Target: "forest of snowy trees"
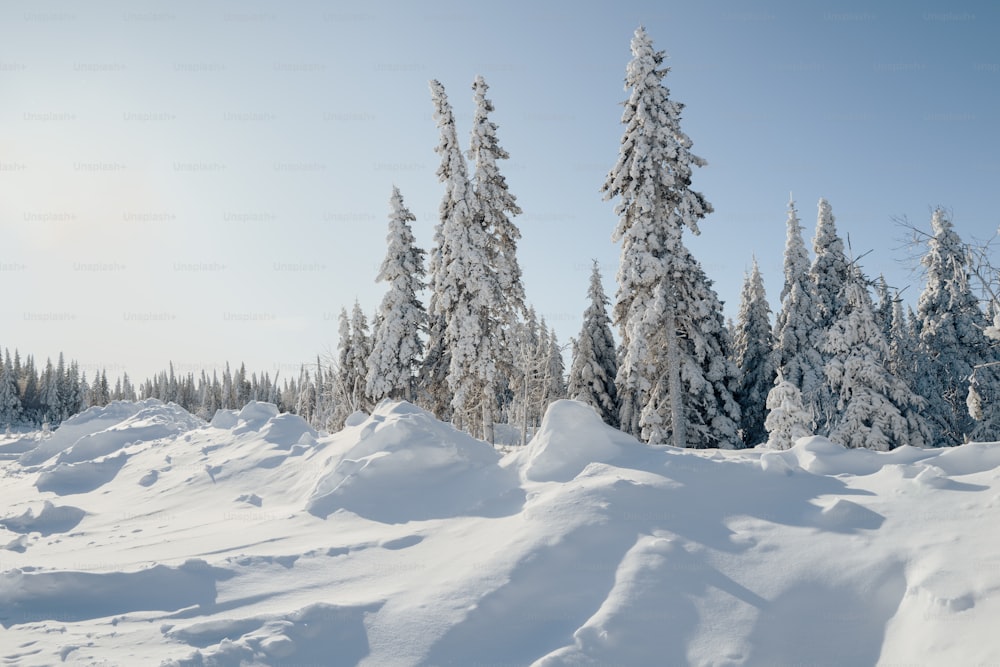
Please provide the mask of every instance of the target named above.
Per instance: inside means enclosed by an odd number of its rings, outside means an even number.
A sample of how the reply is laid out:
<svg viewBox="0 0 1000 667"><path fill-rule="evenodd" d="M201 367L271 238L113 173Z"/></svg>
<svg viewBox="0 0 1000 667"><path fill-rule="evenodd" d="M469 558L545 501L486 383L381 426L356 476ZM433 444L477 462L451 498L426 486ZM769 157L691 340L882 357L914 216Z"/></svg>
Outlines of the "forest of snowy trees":
<svg viewBox="0 0 1000 667"><path fill-rule="evenodd" d="M444 187L431 250L418 249L411 225L415 220L398 188L391 188L386 254L375 279L385 285L385 295L376 312L367 315L358 303L340 313L337 351L302 367L297 378L280 378L245 370L176 375L173 367L135 386L125 374L111 386L103 370L89 380L74 361L36 367L35 359L5 352L0 371L0 426L54 425L90 405L149 397L174 402L204 418L253 400L269 401L325 430L338 430L355 410L368 411L382 399L409 399L474 435L493 443L495 423L507 424L527 438L550 402L566 396L592 405L604 421L644 441L687 447L789 447L801 436L818 433L848 447L947 446L1000 438L995 331L996 303L978 298L976 261L944 210L933 211L923 262L926 278L914 311L881 279L872 279L845 250L829 201L820 199L810 254L794 201L787 208L783 283L773 312L755 259L744 283L736 322L727 322L711 280L684 244L684 233L696 233L713 206L691 186L694 167L705 165L680 127L682 105L671 99L663 80L670 70L642 27L632 39L633 58L627 67L621 150L603 188L605 198L617 201L613 240L621 244L616 294L609 300L596 261L587 287L589 300L578 336L571 342L568 374L556 334L528 303L517 258L519 207L499 167L508 155L499 142L486 82L478 76L472 85L474 110L469 148L462 151L452 106L440 81L429 82L439 136L437 177Z"/></svg>

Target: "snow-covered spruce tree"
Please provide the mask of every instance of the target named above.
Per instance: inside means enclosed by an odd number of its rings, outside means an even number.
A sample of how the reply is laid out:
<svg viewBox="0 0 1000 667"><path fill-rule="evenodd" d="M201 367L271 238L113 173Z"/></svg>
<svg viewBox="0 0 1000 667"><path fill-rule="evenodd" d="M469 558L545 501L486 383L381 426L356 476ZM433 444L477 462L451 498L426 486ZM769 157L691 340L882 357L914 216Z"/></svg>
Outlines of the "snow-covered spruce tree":
<svg viewBox="0 0 1000 667"><path fill-rule="evenodd" d="M477 223L483 227L487 235L486 256L489 262L489 278L497 284L488 294L496 297L491 317L498 325L487 332L493 340L489 341L497 370L497 376L492 386L484 387L483 421L486 440L492 440L491 431L496 409L494 398L500 390L509 391L515 375L513 334L516 323L525 315L525 295L520 267L516 255L520 232L512 218L522 212L498 167L498 161L509 159L509 154L500 146L497 136L497 126L488 116L495 110L492 101L486 97L488 87L483 77L477 76L472 86L476 108L468 156L474 165L473 187L476 199L475 212Z"/></svg>
<svg viewBox="0 0 1000 667"><path fill-rule="evenodd" d="M887 367L892 374L902 380L910 387L916 389L917 385L918 354L917 341L913 334L913 327L903 310L901 297L897 293L892 301L889 332L887 340L889 347L889 356Z"/></svg>
<svg viewBox="0 0 1000 667"><path fill-rule="evenodd" d="M691 141L680 129L681 104L671 100L662 80L670 68L663 66L665 54L655 50L647 33L640 26L631 43L633 58L626 70L625 88L631 92L621 121L625 126L619 157L602 189L606 199L620 198L615 212L621 217L612 238L622 244L614 318L621 330L623 351L616 384L623 398L620 428L648 442L665 438L677 446L707 447L732 445L736 438L738 408L730 395L734 372L724 353L727 340L720 304L704 273L681 242L684 227L698 234L698 221L713 209L703 196L691 189L692 168L706 163L690 151Z"/></svg>
<svg viewBox="0 0 1000 667"><path fill-rule="evenodd" d="M803 402L809 412L814 413L817 394L826 381L823 369L823 359L817 347L814 332L817 326L814 304L814 285L810 276L810 260L803 238L803 228L800 224L794 202L789 200L784 261L784 283L781 295L781 308L776 318L774 337L775 343L775 359L778 372L784 379L797 387L803 395Z"/></svg>
<svg viewBox="0 0 1000 667"><path fill-rule="evenodd" d="M606 424L618 426L619 410L615 380L617 373L617 354L607 311L608 300L604 291L598 262L594 260L588 293L590 303L584 313L582 327L576 343L569 376L568 397L592 405Z"/></svg>
<svg viewBox="0 0 1000 667"><path fill-rule="evenodd" d="M528 440L528 428L538 424L537 404L541 401L538 397L540 391L543 362L538 358L542 343L542 338L538 321L534 308L528 305L524 321L516 325L512 337L514 341L513 354L515 369L510 388L511 392L511 403L508 409L509 423L518 425L521 430L521 445L526 444Z"/></svg>
<svg viewBox="0 0 1000 667"><path fill-rule="evenodd" d="M372 341L366 316L357 300L352 310L350 325L350 341L348 353L348 367L345 371L346 386L348 390L349 400L354 410L369 410L370 405L365 394L365 384L368 373L368 364L372 347ZM321 386L322 377L317 377L317 387Z"/></svg>
<svg viewBox="0 0 1000 667"><path fill-rule="evenodd" d="M0 371L0 428L19 424L21 418L21 405L13 366L10 355L9 350L7 350Z"/></svg>
<svg viewBox="0 0 1000 667"><path fill-rule="evenodd" d="M773 336L769 319L770 311L758 265L754 258L751 271L746 277L741 294L741 301L733 338L733 360L738 372L738 382L735 396L741 411L740 434L746 446L751 447L766 441L767 433L765 426L767 396L774 384L776 373L774 361Z"/></svg>
<svg viewBox="0 0 1000 667"><path fill-rule="evenodd" d="M803 405L801 392L796 385L782 378L768 393L766 401L768 412L765 422L765 427L768 434L767 444L769 448L782 450L791 448L799 438L811 435L812 416Z"/></svg>
<svg viewBox="0 0 1000 667"><path fill-rule="evenodd" d="M827 200L820 198L818 205L817 225L813 242L815 257L809 274L813 284L813 310L815 321L812 331L813 343L820 353L824 370L828 365L832 354L826 351L825 339L829 328L842 316L844 289L848 279L850 265L844 252L844 245L836 230L832 209ZM811 406L816 422L817 434L829 434L830 424L837 418L838 402L828 382L819 384L815 395L804 391L804 401Z"/></svg>
<svg viewBox="0 0 1000 667"><path fill-rule="evenodd" d="M1000 435L991 428L982 428L993 423L992 415L987 414L983 422L977 426L968 413L966 403L969 379L976 365L996 361L997 355L983 331L988 323L969 284L969 258L967 250L944 211L938 209L933 214L931 223L933 235L928 244L928 251L922 260L927 272L926 285L918 300L920 367L918 374L918 392L929 402L925 413L930 419L934 446L958 445L971 439L996 440ZM996 373L990 368L976 374L980 393L997 394ZM987 413L1000 407L991 400L985 407Z"/></svg>
<svg viewBox="0 0 1000 667"><path fill-rule="evenodd" d="M61 398L59 395L59 384L58 377L51 361L51 359L47 359L46 366L41 377L42 416L44 421L54 426L61 421Z"/></svg>
<svg viewBox="0 0 1000 667"><path fill-rule="evenodd" d="M478 209L477 200L468 176L464 157L458 144L453 114L442 84L433 80L430 85L435 109L434 116L441 133L440 144L435 148L442 160L437 173L446 190L441 205L440 252L432 284L436 314L444 317L444 345L449 355L448 386L452 393L451 405L455 426L472 433L482 432L485 439L492 441L493 415L501 325L498 305L502 299L495 271L491 264L491 236Z"/></svg>
<svg viewBox="0 0 1000 667"><path fill-rule="evenodd" d="M375 329L366 381L366 391L372 401L377 402L385 398L414 400L414 372L418 365L422 348L420 333L425 330L427 321L426 311L417 295L424 288L423 279L426 274L424 266L424 251L416 247L410 223L416 219L405 205L398 189L394 185L390 201L391 212L387 240L387 252L375 281L388 283L388 289L380 305L378 325Z"/></svg>
<svg viewBox="0 0 1000 667"><path fill-rule="evenodd" d="M887 341L889 340L892 326L894 299L884 275L880 275L874 282L875 294L877 299L874 305L873 315L877 324L882 328L883 334Z"/></svg>
<svg viewBox="0 0 1000 667"><path fill-rule="evenodd" d="M334 409L332 417L332 428L336 430L342 428L347 417L361 407L354 402L352 370L353 364L351 344L351 323L346 309L342 307L338 317L338 343L335 367L333 371L333 395ZM315 392L307 370L303 367L300 371L295 400L295 412L310 422L310 418L301 411L307 409L311 417L315 399ZM308 388L309 398L304 398Z"/></svg>
<svg viewBox="0 0 1000 667"><path fill-rule="evenodd" d="M444 221L451 208L447 191L439 207L439 218L434 229L433 243L428 259L428 285L430 292L427 314L427 338L424 345L422 362L418 372L417 394L416 399L419 404L431 412L440 420L447 421L451 419L451 393L447 380L450 357L445 338L447 319L439 309L437 287L442 271L442 260L445 243L444 232ZM447 166L443 157L437 176L441 179L448 177ZM457 142L453 119L447 140ZM441 107L451 113L446 98L443 102L435 104L435 108ZM442 127L441 145L445 146L445 131ZM436 87L431 82L432 97L436 92ZM438 122L447 122L446 117ZM444 95L443 86L440 93Z"/></svg>
<svg viewBox="0 0 1000 667"><path fill-rule="evenodd" d="M892 375L886 367L889 350L881 329L874 317L872 301L859 270L852 267L844 288L841 315L827 331L823 351L831 358L826 367L826 373L831 388L837 398L837 413L830 425L830 439L850 448L864 447L886 452L902 445L924 446L928 444L930 431L920 412L926 403L900 379Z"/></svg>
<svg viewBox="0 0 1000 667"><path fill-rule="evenodd" d="M673 276L677 292L691 297L678 301L676 313L680 375L682 380L686 441L688 447L733 447L739 445L738 427L740 411L733 394L737 385L736 369L731 360L729 333L722 314L722 306L700 264L687 254L684 261L689 267L686 273ZM654 385L640 417L643 428L642 437L648 442L671 442L673 431L673 411L663 409L669 399L669 383L661 381ZM656 321L665 321L664 283L657 287L647 323L651 330ZM658 343L657 348L666 350L666 344Z"/></svg>
<svg viewBox="0 0 1000 667"><path fill-rule="evenodd" d="M543 377L543 395L539 413L544 414L549 404L557 400L566 398L567 392L565 377L565 367L562 355L562 349L558 342L557 336L554 329L550 329L546 338L546 344Z"/></svg>

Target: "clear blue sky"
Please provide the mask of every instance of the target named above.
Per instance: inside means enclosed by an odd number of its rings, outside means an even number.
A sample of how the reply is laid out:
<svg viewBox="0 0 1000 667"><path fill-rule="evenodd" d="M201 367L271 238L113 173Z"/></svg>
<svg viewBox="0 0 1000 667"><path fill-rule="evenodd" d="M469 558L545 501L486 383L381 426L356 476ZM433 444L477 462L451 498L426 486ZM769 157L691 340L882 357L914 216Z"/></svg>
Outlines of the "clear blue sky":
<svg viewBox="0 0 1000 667"><path fill-rule="evenodd" d="M910 275L893 216L927 227L931 206L949 206L962 237L989 237L1000 223L994 196L999 178L1000 12L996 3L729 2L511 3L502 8L463 2L273 2L5 2L0 9L0 178L0 345L43 357L63 351L89 369L101 367L142 378L173 361L184 371L244 360L251 369L294 374L299 364L336 345L338 311L356 300L373 312L384 290L373 279L382 257L390 188L396 183L415 214L418 242L429 247L442 189L435 179L437 138L427 84L434 77L446 85L464 138L471 128L472 80L481 73L490 85L501 142L511 155L504 172L523 209L520 255L529 299L566 342L579 330L591 258L599 259L611 295L619 249L609 241L616 216L598 191L618 152L624 72L633 30L643 23L673 68L666 80L674 98L686 104L683 126L709 165L695 173L695 184L715 206L698 239L687 238L734 317L743 273L756 253L774 306L780 287L786 201L793 191L810 239L820 196L831 200L839 229L870 274L883 273L915 301L920 279Z"/></svg>

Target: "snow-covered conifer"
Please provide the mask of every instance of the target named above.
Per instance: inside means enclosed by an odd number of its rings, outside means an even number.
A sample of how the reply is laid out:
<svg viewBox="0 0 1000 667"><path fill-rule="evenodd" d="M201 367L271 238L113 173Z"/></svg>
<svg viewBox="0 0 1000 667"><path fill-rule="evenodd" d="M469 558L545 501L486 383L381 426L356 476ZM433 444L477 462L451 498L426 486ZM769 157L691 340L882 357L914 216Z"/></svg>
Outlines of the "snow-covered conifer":
<svg viewBox="0 0 1000 667"><path fill-rule="evenodd" d="M811 333L815 347L819 350L824 370L828 365L831 355L826 350L825 338L830 327L841 317L845 286L848 281L849 263L844 251L844 244L837 232L831 206L827 200L821 198L819 202L816 230L813 242L815 257L810 273L813 289L813 310L815 322ZM821 383L814 394L804 390L804 401L811 406L817 422L817 432L824 435L829 434L830 425L836 418L838 402L828 382Z"/></svg>
<svg viewBox="0 0 1000 667"><path fill-rule="evenodd" d="M18 392L14 369L9 352L7 349L0 371L0 428L18 424L21 418L21 404Z"/></svg>
<svg viewBox="0 0 1000 667"><path fill-rule="evenodd" d="M405 205L398 189L394 186L390 202L391 210L386 255L375 280L388 283L388 289L381 303L378 324L373 334L372 350L366 380L367 395L375 402L387 397L414 401L414 372L418 365L422 349L421 333L426 329L427 314L417 294L424 288L424 251L416 247L410 223L416 219Z"/></svg>
<svg viewBox="0 0 1000 667"><path fill-rule="evenodd" d="M984 333L988 322L969 284L970 265L967 250L944 211L937 209L933 214L931 223L933 235L928 244L928 251L922 260L927 272L926 285L918 300L920 367L918 375L918 391L928 402L926 413L932 425L933 441L936 446L958 445L970 439L995 440L1000 437L992 413L1000 413L1000 407L993 400L984 404L985 420L977 425L968 414L966 403L969 379L977 365L997 360L996 352ZM979 393L989 396L1000 396L995 370L987 368L976 374Z"/></svg>
<svg viewBox="0 0 1000 667"><path fill-rule="evenodd" d="M874 284L876 299L874 306L873 314L877 325L882 329L883 334L887 341L890 339L893 315L893 305L895 301L884 275L880 275L875 281Z"/></svg>
<svg viewBox="0 0 1000 667"><path fill-rule="evenodd" d="M582 327L576 343L569 376L568 397L592 405L604 421L613 426L618 426L619 410L615 380L617 373L617 354L610 326L610 319L607 313L608 300L604 291L598 262L595 259L588 292L590 302L584 313Z"/></svg>
<svg viewBox="0 0 1000 667"><path fill-rule="evenodd" d="M784 260L784 283L781 294L781 308L776 318L774 337L775 341L775 362L780 375L799 389L803 396L803 401L809 411L815 406L820 388L826 383L822 357L817 347L815 331L817 326L814 299L815 288L810 276L810 265L809 256L803 238L803 228L799 221L794 202L790 200L788 206Z"/></svg>
<svg viewBox="0 0 1000 667"><path fill-rule="evenodd" d="M436 119L442 139L436 149L442 160L437 173L446 190L440 209L440 246L435 273L432 277L435 313L444 318L444 344L449 355L448 385L452 393L451 404L455 425L472 432L482 431L484 437L491 441L495 406L495 394L501 330L497 304L501 302L500 289L491 260L491 237L479 210L472 184L468 176L464 157L458 145L453 113L442 84L432 80L431 87Z"/></svg>
<svg viewBox="0 0 1000 667"><path fill-rule="evenodd" d="M792 383L782 378L768 393L766 404L768 410L765 425L768 434L767 445L773 449L790 449L798 439L811 435L812 416L803 405L801 391Z"/></svg>
<svg viewBox="0 0 1000 667"><path fill-rule="evenodd" d="M366 317L359 303L356 301L351 313L346 344L341 343L343 352L340 361L340 381L344 389L348 405L350 409L348 413L369 408L365 393L365 384L368 372L368 362L371 352L371 337ZM320 391L322 377L316 376L314 380L316 391ZM318 397L313 396L314 412ZM343 336L343 324L340 330Z"/></svg>
<svg viewBox="0 0 1000 667"><path fill-rule="evenodd" d="M490 277L496 284L496 289L489 291L498 298L492 309L496 326L489 332L498 375L492 388L485 389L487 396L507 391L515 381L516 370L514 359L516 343L516 325L525 313L525 294L522 282L522 274L517 257L517 245L522 234L512 220L521 210L498 167L497 161L509 159L509 154L500 146L497 136L497 126L488 116L495 110L492 101L486 97L488 87L483 77L477 76L472 87L476 109L473 119L469 157L475 168L473 180L476 199L476 215L487 232L488 238L487 256L490 263ZM484 421L490 419L484 411Z"/></svg>
<svg viewBox="0 0 1000 667"><path fill-rule="evenodd" d="M41 378L41 390L42 418L47 422L54 425L61 421L61 414L62 408L59 393L59 379L51 360L47 359L46 365Z"/></svg>
<svg viewBox="0 0 1000 667"><path fill-rule="evenodd" d="M470 149L468 154L475 166L474 187L477 204L476 211L492 240L488 248L488 255L502 299L499 305L501 322L508 327L523 315L525 310L525 295L520 267L516 256L517 244L522 234L511 218L521 213L515 197L509 192L506 180L499 170L497 161L509 159L509 155L499 144L496 133L498 126L489 119L489 114L494 111L493 102L485 97L488 87L482 76L477 76L473 85L476 110L474 115Z"/></svg>
<svg viewBox="0 0 1000 667"><path fill-rule="evenodd" d="M662 80L670 69L663 65L665 54L655 50L644 28L638 28L631 43L633 58L626 69L626 87L630 92L622 119L625 126L619 157L603 187L606 199L620 198L615 211L620 217L612 239L622 244L614 318L621 330L623 350L616 384L622 398L621 429L647 440L667 437L678 446L719 446L735 439L738 408L730 395L734 372L724 353L728 340L718 299L701 269L681 242L684 228L698 234L698 221L713 209L703 196L691 189L692 168L706 163L690 151L692 142L680 129L681 104L671 100ZM723 357L708 360L719 352Z"/></svg>
<svg viewBox="0 0 1000 667"><path fill-rule="evenodd" d="M746 277L741 294L741 301L733 338L733 359L738 372L738 381L735 397L740 407L741 416L740 431L744 444L750 447L763 442L768 438L765 426L767 396L774 383L776 372L774 363L773 336L769 319L770 311L757 261L753 260L751 273Z"/></svg>
<svg viewBox="0 0 1000 667"><path fill-rule="evenodd" d="M546 338L546 348L545 352L543 396L541 413L543 414L550 403L566 397L565 365L562 355L562 349L558 342L557 336L554 329L550 329Z"/></svg>
<svg viewBox="0 0 1000 667"><path fill-rule="evenodd" d="M885 452L902 445L925 446L930 435L926 422L920 413L925 403L903 381L890 373L885 364L889 350L880 327L875 321L871 299L859 271L851 268L845 288L840 318L827 330L823 351L831 358L826 367L827 378L837 400L837 412L830 426L829 438L849 448L865 447Z"/></svg>

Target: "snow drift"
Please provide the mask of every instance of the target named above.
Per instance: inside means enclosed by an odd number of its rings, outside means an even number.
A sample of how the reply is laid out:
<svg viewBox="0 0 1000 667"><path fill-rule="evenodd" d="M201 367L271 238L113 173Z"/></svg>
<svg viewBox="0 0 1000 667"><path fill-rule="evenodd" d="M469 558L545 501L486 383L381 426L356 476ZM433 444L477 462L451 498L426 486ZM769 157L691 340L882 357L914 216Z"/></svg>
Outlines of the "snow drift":
<svg viewBox="0 0 1000 667"><path fill-rule="evenodd" d="M989 527L1000 518L1000 444L972 444L949 450L899 449L886 453L845 449L823 438L803 438L791 450L696 451L646 446L604 424L582 403L553 403L532 443L505 456L407 403L386 403L335 435L318 434L302 420L262 403L219 413L207 424L170 405L145 400L91 409L54 432L0 443L19 457L0 462L0 655L6 664L323 665L614 664L974 664L1000 661L1000 643L993 628L1000 609L1000 548Z"/></svg>

